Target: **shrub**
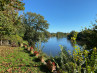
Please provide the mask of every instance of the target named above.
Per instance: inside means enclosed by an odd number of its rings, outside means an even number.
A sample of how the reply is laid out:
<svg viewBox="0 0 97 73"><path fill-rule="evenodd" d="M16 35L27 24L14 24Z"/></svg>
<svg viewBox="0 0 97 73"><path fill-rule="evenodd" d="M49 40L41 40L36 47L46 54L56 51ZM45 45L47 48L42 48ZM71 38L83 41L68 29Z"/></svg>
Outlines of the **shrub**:
<svg viewBox="0 0 97 73"><path fill-rule="evenodd" d="M92 52L88 50L82 49L80 49L80 47L75 45L76 44L76 40L75 38L74 40L72 36L72 42L73 40L74 49L72 55L68 54L67 55L68 51L67 53L65 52L64 52L63 48L64 50L63 46L60 45L61 52L60 57L55 58L53 59L57 65L57 68L61 69L63 71L70 73L85 73L83 72L88 73L92 73L97 72L97 49L95 46L92 50Z"/></svg>

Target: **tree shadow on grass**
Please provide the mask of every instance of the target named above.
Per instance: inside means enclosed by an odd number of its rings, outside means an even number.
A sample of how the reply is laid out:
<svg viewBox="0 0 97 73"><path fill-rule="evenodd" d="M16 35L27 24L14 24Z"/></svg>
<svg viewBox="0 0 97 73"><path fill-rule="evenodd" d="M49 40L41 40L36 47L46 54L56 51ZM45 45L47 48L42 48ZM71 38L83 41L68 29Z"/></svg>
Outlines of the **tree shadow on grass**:
<svg viewBox="0 0 97 73"><path fill-rule="evenodd" d="M39 67L40 69L40 71L47 73L51 73L46 66L47 65L42 65L44 64L36 66L32 64L28 65L24 65L27 67L32 67L30 66L35 67ZM26 49L24 49L23 52L28 53L29 53L30 58L31 57L34 57L36 55L31 54L30 51L29 51ZM37 58L33 59L32 61L36 62L40 62L41 61Z"/></svg>
<svg viewBox="0 0 97 73"><path fill-rule="evenodd" d="M15 66L12 66L18 68L21 67L31 67L31 65L27 65L22 64Z"/></svg>
<svg viewBox="0 0 97 73"><path fill-rule="evenodd" d="M36 62L40 62L41 61L37 58L33 59L32 61Z"/></svg>
<svg viewBox="0 0 97 73"><path fill-rule="evenodd" d="M17 66L14 67L24 67L22 66L29 67L34 67L34 64L31 63L27 65L23 64L21 64Z"/></svg>
<svg viewBox="0 0 97 73"><path fill-rule="evenodd" d="M26 67L31 67L31 65L26 65Z"/></svg>
<svg viewBox="0 0 97 73"><path fill-rule="evenodd" d="M52 73L48 70L47 66L42 64L40 67L40 70L43 72L48 73Z"/></svg>
<svg viewBox="0 0 97 73"><path fill-rule="evenodd" d="M30 57L34 57L36 55L32 54L29 54Z"/></svg>
<svg viewBox="0 0 97 73"><path fill-rule="evenodd" d="M31 52L26 49L24 49L23 52L28 53L29 53Z"/></svg>

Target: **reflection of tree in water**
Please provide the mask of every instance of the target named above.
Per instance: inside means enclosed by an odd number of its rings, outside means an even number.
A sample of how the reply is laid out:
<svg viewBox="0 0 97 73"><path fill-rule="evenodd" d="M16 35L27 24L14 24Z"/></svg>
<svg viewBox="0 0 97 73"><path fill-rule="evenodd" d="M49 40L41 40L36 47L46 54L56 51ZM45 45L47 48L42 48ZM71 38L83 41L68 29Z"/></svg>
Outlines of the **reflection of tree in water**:
<svg viewBox="0 0 97 73"><path fill-rule="evenodd" d="M51 37L47 37L42 39L42 43L47 43L50 38Z"/></svg>
<svg viewBox="0 0 97 73"><path fill-rule="evenodd" d="M56 37L57 39L57 41L59 41L65 37Z"/></svg>

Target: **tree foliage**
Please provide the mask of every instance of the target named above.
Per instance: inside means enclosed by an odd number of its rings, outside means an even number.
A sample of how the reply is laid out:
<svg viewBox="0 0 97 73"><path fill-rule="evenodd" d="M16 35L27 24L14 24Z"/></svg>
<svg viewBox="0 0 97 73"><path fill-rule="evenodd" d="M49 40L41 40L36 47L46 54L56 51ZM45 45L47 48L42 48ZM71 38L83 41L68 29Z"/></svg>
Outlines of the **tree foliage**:
<svg viewBox="0 0 97 73"><path fill-rule="evenodd" d="M97 42L96 44L97 38L97 25L94 25L93 28L82 30L84 31L79 32L77 36L77 40L82 41L83 41L83 44L86 45L87 45L87 49L92 49L94 46L97 47Z"/></svg>
<svg viewBox="0 0 97 73"><path fill-rule="evenodd" d="M22 26L21 21L21 19L18 15L18 11L20 10L24 10L24 3L23 3L19 0L1 0L0 3L0 36L1 44L2 46L2 41L6 35L6 37L9 37L13 38L16 37L15 35L17 35L23 37L23 33L22 35L20 30ZM15 36L13 37L11 37L13 35ZM10 40L8 38L5 39Z"/></svg>
<svg viewBox="0 0 97 73"><path fill-rule="evenodd" d="M79 33L75 31L71 31L67 36L68 39L72 39L70 38L72 37L76 38L77 37L77 33Z"/></svg>
<svg viewBox="0 0 97 73"><path fill-rule="evenodd" d="M26 30L25 34L24 39L29 41L31 46L32 43L30 42L37 42L41 36L42 39L42 37L46 38L43 36L46 36L42 33L46 32L46 31L48 28L49 24L48 23L44 18L44 17L39 14L28 12L25 14L24 13L23 21L25 25Z"/></svg>
<svg viewBox="0 0 97 73"><path fill-rule="evenodd" d="M9 7L15 10L24 10L25 8L24 7L24 3L23 3L19 0L0 0L0 11L4 11L8 9Z"/></svg>

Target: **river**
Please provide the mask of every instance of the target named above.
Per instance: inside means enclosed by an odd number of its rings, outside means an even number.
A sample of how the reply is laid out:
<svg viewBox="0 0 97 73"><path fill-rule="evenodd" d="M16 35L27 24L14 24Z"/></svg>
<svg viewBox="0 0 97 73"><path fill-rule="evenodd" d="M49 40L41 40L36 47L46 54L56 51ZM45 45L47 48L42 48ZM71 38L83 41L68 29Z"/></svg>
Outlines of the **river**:
<svg viewBox="0 0 97 73"><path fill-rule="evenodd" d="M66 47L67 52L69 49L72 53L73 49L73 47L71 42L69 42L71 41L66 38L68 37L60 38L59 39L55 37L52 37L48 39L48 42L42 43L41 44L42 48L44 45L44 49L43 47L42 51L49 56L54 56L52 57L58 56L61 51L60 48L59 44L60 45L61 45L65 47Z"/></svg>

